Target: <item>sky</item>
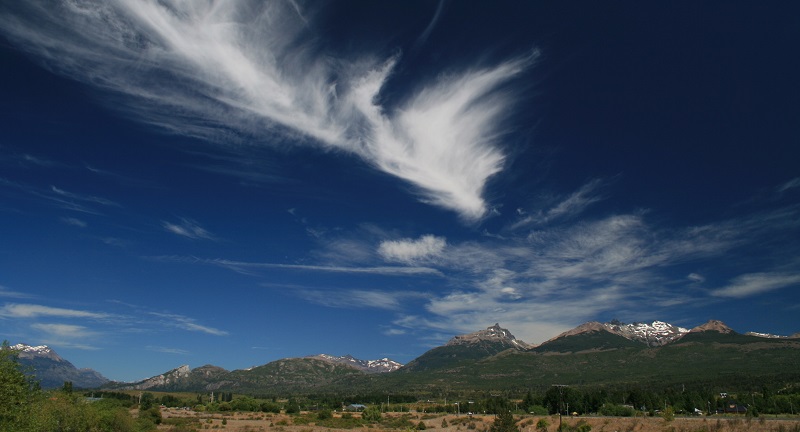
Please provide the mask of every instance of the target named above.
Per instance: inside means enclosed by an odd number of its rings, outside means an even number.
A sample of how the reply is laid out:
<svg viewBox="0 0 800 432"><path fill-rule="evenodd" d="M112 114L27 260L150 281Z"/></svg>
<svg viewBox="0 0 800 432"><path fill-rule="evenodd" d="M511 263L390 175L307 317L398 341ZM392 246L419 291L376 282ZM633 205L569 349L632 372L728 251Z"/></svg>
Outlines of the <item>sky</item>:
<svg viewBox="0 0 800 432"><path fill-rule="evenodd" d="M77 366L93 368L112 380L135 381L187 364L242 369L280 359L322 353L407 362L453 337L498 324L534 345L587 321L666 322L690 328L716 318L740 332L754 331L784 335L800 332L800 231L800 6L795 2L653 2L303 1L33 0L0 4L0 337L12 343L46 344Z"/></svg>

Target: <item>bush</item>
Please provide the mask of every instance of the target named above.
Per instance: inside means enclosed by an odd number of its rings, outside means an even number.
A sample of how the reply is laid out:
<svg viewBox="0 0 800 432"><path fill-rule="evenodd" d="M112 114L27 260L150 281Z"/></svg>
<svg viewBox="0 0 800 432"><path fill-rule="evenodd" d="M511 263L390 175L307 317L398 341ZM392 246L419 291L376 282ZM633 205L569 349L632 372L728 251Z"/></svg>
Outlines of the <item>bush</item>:
<svg viewBox="0 0 800 432"><path fill-rule="evenodd" d="M417 430L425 430L426 428L426 426L424 422L420 420L416 427Z"/></svg>
<svg viewBox="0 0 800 432"><path fill-rule="evenodd" d="M549 414L549 413L546 407L539 405L534 405L530 407L529 408L529 413L532 414L541 416L545 416Z"/></svg>
<svg viewBox="0 0 800 432"><path fill-rule="evenodd" d="M332 412L328 409L321 409L317 414L317 419L319 420L323 420L330 419L333 417Z"/></svg>
<svg viewBox="0 0 800 432"><path fill-rule="evenodd" d="M265 402L260 405L260 408L263 413L264 412L269 413L273 413L277 414L280 413L281 409L279 405L275 403L269 402Z"/></svg>
<svg viewBox="0 0 800 432"><path fill-rule="evenodd" d="M667 422L670 422L674 420L674 418L675 414L673 409L671 406L667 406L667 407L661 414L662 418Z"/></svg>
<svg viewBox="0 0 800 432"><path fill-rule="evenodd" d="M540 418L536 424L536 427L537 431L546 432L548 428L549 424L548 420L545 418Z"/></svg>

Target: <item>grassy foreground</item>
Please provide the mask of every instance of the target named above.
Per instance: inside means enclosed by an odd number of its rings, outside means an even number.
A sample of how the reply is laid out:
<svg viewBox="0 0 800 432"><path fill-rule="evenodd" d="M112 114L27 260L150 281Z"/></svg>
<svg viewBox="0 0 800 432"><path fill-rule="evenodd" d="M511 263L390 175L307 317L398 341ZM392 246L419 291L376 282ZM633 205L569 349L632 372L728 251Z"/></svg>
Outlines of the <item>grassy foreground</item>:
<svg viewBox="0 0 800 432"><path fill-rule="evenodd" d="M342 417L342 413L334 413L332 418L321 420L313 413L304 413L297 415L255 413L212 413L175 409L164 409L161 414L164 419L158 430L178 432L191 431L268 432L321 432L334 430L368 432L393 431L397 430L410 431L419 429L447 432L489 432L495 421L495 416L440 415L409 413L386 413L377 422L363 422L357 413ZM657 417L566 417L562 418L563 430L587 432L591 431L684 432L742 432L746 431L765 432L800 432L800 418L757 418L712 416L708 417L678 417L670 421ZM559 416L528 416L515 418L517 427L522 432L558 431L559 425Z"/></svg>

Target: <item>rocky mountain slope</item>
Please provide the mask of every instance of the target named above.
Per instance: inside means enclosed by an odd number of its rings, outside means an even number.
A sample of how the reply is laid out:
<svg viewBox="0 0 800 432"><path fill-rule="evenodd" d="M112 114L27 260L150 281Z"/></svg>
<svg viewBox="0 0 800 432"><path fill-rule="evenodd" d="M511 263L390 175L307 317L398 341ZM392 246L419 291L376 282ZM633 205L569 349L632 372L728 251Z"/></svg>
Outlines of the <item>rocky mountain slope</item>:
<svg viewBox="0 0 800 432"><path fill-rule="evenodd" d="M483 330L468 334L456 336L449 340L445 345L429 350L398 371L406 373L444 368L455 370L459 368L458 364L463 362L467 363L496 355L506 350L525 351L531 348L532 346L515 338L509 331L496 324Z"/></svg>

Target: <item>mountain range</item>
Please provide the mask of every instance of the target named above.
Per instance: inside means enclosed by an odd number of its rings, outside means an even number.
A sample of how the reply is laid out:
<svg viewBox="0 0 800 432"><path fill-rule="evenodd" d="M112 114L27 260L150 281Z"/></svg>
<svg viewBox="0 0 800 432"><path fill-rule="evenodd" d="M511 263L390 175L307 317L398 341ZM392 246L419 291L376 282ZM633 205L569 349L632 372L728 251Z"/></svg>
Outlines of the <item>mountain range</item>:
<svg viewBox="0 0 800 432"><path fill-rule="evenodd" d="M506 329L497 324L476 332L454 337L444 345L431 349L404 366L387 358L376 360L360 360L348 355L342 357L325 354L283 359L247 369L230 371L211 365L194 368L185 365L148 379L133 383L110 382L97 372L77 369L46 347L14 346L20 353L20 362L31 366L44 387L58 387L68 380L78 387L100 387L114 389L168 391L232 391L242 393L277 394L381 392L390 387L393 391L430 392L443 387L455 390L503 389L541 387L557 383L592 385L651 382L666 384L681 382L729 383L734 376L742 383L752 380L800 380L800 334L781 336L750 332L741 335L721 322L712 320L691 330L660 321L626 324L615 320L607 323L588 322L536 346L517 339Z"/></svg>

